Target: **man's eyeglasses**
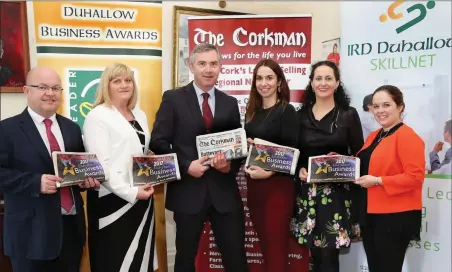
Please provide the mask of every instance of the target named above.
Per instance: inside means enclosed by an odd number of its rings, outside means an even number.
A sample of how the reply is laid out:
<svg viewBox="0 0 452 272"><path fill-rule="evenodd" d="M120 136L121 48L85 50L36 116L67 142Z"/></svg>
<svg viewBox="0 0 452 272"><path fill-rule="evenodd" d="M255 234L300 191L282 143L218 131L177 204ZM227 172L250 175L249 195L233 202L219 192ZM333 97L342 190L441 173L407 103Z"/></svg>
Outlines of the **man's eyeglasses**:
<svg viewBox="0 0 452 272"><path fill-rule="evenodd" d="M52 87L45 85L27 85L30 87L36 88L40 91L45 92L49 90L51 90L56 93L58 93L62 91L64 89L59 86L56 86Z"/></svg>

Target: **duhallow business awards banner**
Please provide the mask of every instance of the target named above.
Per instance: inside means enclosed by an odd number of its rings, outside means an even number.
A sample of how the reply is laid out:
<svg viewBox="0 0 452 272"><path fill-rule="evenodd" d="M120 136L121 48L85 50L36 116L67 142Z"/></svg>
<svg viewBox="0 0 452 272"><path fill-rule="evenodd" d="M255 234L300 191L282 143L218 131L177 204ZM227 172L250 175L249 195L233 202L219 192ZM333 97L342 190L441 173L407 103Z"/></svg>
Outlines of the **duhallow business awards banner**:
<svg viewBox="0 0 452 272"><path fill-rule="evenodd" d="M64 99L60 112L82 126L87 113L91 110L98 84L100 75L107 65L118 62L128 65L134 72L139 92L139 106L147 114L150 128L161 100L162 30L162 2L118 2L72 1L49 2L34 1L28 4L28 12L33 13L37 50L38 64L53 67L63 79Z"/></svg>
<svg viewBox="0 0 452 272"><path fill-rule="evenodd" d="M434 163L435 158L447 162L446 152L452 147L444 137L445 122L451 119L451 3L446 1L400 1L394 2L341 2L341 69L344 83L351 95L352 102L357 109L362 108L363 98L382 85L388 84L397 86L403 91L406 107L403 121L414 129L425 141L426 176L423 188L423 200L421 242L411 242L406 255L403 272L444 271L451 271L451 168L451 162L445 163L440 167ZM368 271L367 262L361 243L353 243L349 254L341 255L341 271L356 272ZM443 142L442 150L433 152L434 147L437 142Z"/></svg>
<svg viewBox="0 0 452 272"><path fill-rule="evenodd" d="M92 108L99 81L100 76L105 67L115 62L119 62L128 65L134 72L138 90L139 107L145 112L148 118L149 128L153 125L155 113L161 101L162 77L161 73L162 61L162 3L157 1L153 2L104 1L51 1L47 2L37 1L29 1L27 5L29 24L29 29L34 32L36 42L37 58L38 65L49 66L56 70L62 78L63 84L63 101L58 113L68 117L82 127L86 116ZM82 268L86 268L88 261L87 255L85 250ZM154 256L154 268L157 269L157 255L155 251Z"/></svg>

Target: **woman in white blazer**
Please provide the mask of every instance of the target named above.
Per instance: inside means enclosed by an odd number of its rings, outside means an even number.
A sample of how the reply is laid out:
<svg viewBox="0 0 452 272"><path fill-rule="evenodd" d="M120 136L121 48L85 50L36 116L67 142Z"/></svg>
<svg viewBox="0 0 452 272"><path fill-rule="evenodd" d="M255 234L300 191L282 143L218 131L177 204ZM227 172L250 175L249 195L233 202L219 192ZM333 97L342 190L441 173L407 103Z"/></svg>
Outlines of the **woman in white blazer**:
<svg viewBox="0 0 452 272"><path fill-rule="evenodd" d="M147 154L150 137L146 114L137 107L137 88L133 73L130 68L122 64L113 64L105 69L100 79L95 102L93 108L86 117L83 128L85 148L87 152L96 154L105 171L106 179L98 191L91 190L87 195L88 235L91 272L111 271L130 272L154 271L157 267L154 254L154 213L152 196L153 188L149 185L135 187L131 186L128 167L134 154Z"/></svg>

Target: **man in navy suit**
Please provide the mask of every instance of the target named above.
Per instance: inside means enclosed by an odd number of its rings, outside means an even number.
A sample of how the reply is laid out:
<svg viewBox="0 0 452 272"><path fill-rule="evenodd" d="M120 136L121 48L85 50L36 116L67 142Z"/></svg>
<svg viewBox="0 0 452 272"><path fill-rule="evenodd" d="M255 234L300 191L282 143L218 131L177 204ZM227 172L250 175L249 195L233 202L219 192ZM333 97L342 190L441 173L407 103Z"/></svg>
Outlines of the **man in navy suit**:
<svg viewBox="0 0 452 272"><path fill-rule="evenodd" d="M164 92L161 104L157 113L152 132L150 147L157 155L176 152L182 177L180 181L169 183L167 187L166 202L166 208L174 212L174 218L177 230L176 237L176 243L175 272L195 272L195 258L197 254L200 237L206 220L210 221L217 245L222 256L222 264L227 272L247 272L247 263L244 245L245 239L245 231L243 206L236 179L236 175L241 163L240 160L227 161L225 154L216 154L209 165L204 165L209 157L198 158L196 143L196 136L208 133L213 133L236 129L241 127L238 103L236 99L216 89L215 84L221 70L220 54L216 46L209 44L200 44L194 48L190 55L189 67L194 76L194 81L179 89Z"/></svg>
<svg viewBox="0 0 452 272"><path fill-rule="evenodd" d="M77 186L57 188L57 182L62 180L54 174L54 169L51 157L52 151L84 152L84 148L81 133L79 126L70 120L56 113L61 101L61 80L57 73L50 68L38 67L33 69L28 73L24 90L28 106L21 114L4 120L0 122L0 187L3 191L5 200L4 245L5 254L11 258L14 272L79 272L82 253L85 240L85 220L83 204L80 191L87 188L98 187L100 182L91 178L87 178L84 183Z"/></svg>

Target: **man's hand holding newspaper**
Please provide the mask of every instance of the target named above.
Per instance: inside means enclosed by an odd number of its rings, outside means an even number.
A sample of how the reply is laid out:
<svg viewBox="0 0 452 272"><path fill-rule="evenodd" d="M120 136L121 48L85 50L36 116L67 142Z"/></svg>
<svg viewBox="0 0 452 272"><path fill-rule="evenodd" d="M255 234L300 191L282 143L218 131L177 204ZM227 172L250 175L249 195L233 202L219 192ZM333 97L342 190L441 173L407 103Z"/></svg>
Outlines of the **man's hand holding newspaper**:
<svg viewBox="0 0 452 272"><path fill-rule="evenodd" d="M211 167L214 168L223 173L226 173L230 171L230 161L226 160L226 157L224 153L216 153L212 159L210 159L208 155L200 158L200 159L192 161L190 165L188 170L188 174L196 178L197 178L201 177L204 173L206 171Z"/></svg>
<svg viewBox="0 0 452 272"><path fill-rule="evenodd" d="M209 134L196 136L196 142L199 159L208 156L209 160L202 161L204 166L210 165L212 167L224 173L229 172L230 170L230 161L234 159L243 158L247 156L247 149L246 134L243 128Z"/></svg>
<svg viewBox="0 0 452 272"><path fill-rule="evenodd" d="M230 170L231 161L226 159L226 155L223 153L218 153L214 155L214 156L211 160L211 167L212 167L223 173L228 173Z"/></svg>
<svg viewBox="0 0 452 272"><path fill-rule="evenodd" d="M202 164L209 160L209 158L208 156L204 156L197 160L192 161L188 169L188 174L196 178L203 176L204 172L208 170L210 166Z"/></svg>

